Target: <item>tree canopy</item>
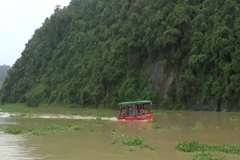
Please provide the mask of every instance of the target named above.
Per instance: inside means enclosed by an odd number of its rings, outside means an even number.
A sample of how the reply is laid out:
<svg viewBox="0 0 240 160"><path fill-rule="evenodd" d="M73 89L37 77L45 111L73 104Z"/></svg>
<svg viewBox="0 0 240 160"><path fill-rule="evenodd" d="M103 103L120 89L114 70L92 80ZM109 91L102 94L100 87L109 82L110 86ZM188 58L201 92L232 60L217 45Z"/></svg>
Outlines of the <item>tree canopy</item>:
<svg viewBox="0 0 240 160"><path fill-rule="evenodd" d="M239 101L240 79L240 28L240 1L230 0L150 0L72 0L68 7L57 6L50 18L46 18L42 26L36 30L32 38L28 41L20 59L18 59L9 72L1 93L4 100L11 103L25 102L30 106L37 106L40 102L51 103L60 103L64 104L73 103L84 105L95 104L111 107L122 101L145 99L149 99L156 103L164 102L169 105L175 105L179 107L186 106L198 96L203 101L207 101L211 98L223 100ZM164 68L170 68L174 73L173 80L168 90L167 96L162 97L153 89L146 88L149 79L144 73L144 68L150 64L155 64L160 61L164 61Z"/></svg>

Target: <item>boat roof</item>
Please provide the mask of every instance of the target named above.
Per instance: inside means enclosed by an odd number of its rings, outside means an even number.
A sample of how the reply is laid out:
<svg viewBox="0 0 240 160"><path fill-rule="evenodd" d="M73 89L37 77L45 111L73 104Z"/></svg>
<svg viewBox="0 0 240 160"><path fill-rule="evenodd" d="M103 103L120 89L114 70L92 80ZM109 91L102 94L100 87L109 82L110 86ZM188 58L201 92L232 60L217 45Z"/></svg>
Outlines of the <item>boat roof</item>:
<svg viewBox="0 0 240 160"><path fill-rule="evenodd" d="M134 101L122 102L117 105L121 106L128 105L141 104L152 104L152 101L148 100L141 100L137 101Z"/></svg>

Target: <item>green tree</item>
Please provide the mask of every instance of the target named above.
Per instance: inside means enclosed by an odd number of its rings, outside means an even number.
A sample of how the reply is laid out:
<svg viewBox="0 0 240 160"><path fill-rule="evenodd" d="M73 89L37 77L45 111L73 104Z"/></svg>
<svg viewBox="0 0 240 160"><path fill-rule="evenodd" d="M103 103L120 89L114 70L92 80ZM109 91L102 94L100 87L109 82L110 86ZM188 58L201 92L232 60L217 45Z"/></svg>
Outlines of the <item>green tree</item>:
<svg viewBox="0 0 240 160"><path fill-rule="evenodd" d="M40 102L51 103L60 103L65 104L74 103L86 106L90 105L112 107L119 101L141 99L150 99L157 103L169 104L168 108L177 108L188 107L197 97L205 103L213 98L217 100L226 100L238 102L240 95L240 88L238 84L240 77L240 1L228 0L220 0L216 1L208 0L147 0L121 0L114 0L110 1L104 0L90 0L86 1L72 0L69 6L62 8L57 5L52 16L45 19L42 26L36 30L33 37L28 41L20 59L18 59L9 72L2 89L1 94L5 101L12 103L25 102L30 106L38 106ZM152 77L145 76L145 68L150 65L154 66L159 65L168 72L155 72ZM150 79L156 77L160 74L166 74L152 85ZM172 77L168 84L162 84L164 77ZM167 85L167 95L162 94L160 88Z"/></svg>

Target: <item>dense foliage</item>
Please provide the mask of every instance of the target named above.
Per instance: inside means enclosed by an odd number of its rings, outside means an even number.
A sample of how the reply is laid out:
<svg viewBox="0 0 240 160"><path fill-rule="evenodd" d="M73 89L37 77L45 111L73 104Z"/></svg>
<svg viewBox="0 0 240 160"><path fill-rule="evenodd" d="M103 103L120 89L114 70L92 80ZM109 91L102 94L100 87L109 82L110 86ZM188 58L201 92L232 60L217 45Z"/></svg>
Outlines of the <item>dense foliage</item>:
<svg viewBox="0 0 240 160"><path fill-rule="evenodd" d="M148 80L144 73L146 65L160 62L166 67L174 71L174 79L168 91L166 102L183 106L198 96L203 101L207 101L211 98L223 100L239 101L240 79L240 1L230 0L146 0L110 0L72 0L69 6L62 9L57 5L55 12L51 17L46 19L42 27L36 30L34 35L26 45L21 57L15 64L3 86L2 97L7 102L26 102L31 106L37 106L40 102L55 103L75 103L83 105L94 104L100 104L106 106L112 106L121 100L150 99L157 101L161 99L154 90L146 89Z"/></svg>
<svg viewBox="0 0 240 160"><path fill-rule="evenodd" d="M7 76L7 73L8 71L11 67L7 65L0 65L0 90L2 86L2 84Z"/></svg>

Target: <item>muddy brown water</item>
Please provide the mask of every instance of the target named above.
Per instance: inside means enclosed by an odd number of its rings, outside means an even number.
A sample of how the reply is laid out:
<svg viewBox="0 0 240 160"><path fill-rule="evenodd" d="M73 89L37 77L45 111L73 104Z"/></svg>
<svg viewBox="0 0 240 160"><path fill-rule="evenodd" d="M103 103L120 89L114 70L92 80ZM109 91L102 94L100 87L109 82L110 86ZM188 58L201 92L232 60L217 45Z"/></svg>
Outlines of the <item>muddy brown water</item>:
<svg viewBox="0 0 240 160"><path fill-rule="evenodd" d="M154 160L191 160L194 153L185 153L177 151L176 147L179 142L186 141L199 141L208 144L240 144L240 113L221 113L199 112L166 112L164 113L157 113L154 117L156 123L134 121L134 122L109 121L102 124L95 124L88 122L91 120L64 119L30 118L18 118L0 117L0 125L27 127L31 127L34 125L44 125L52 123L57 124L64 124L82 121L84 127L79 131L59 133L49 133L40 137L29 135L11 135L0 132L0 160L75 160L122 160L124 159L139 160L149 159ZM132 151L125 147L118 144L110 134L113 129L118 131L131 137L136 135L142 137L148 144L152 144L158 146L158 150L152 151L145 149L139 149ZM239 160L240 156L236 155L228 155L222 154L230 160ZM85 131L91 128L96 128L101 131L98 133L90 133ZM163 126L166 128L158 130L154 128L155 123ZM203 128L191 128L197 124L202 124ZM238 117L239 120L230 120L233 116Z"/></svg>

